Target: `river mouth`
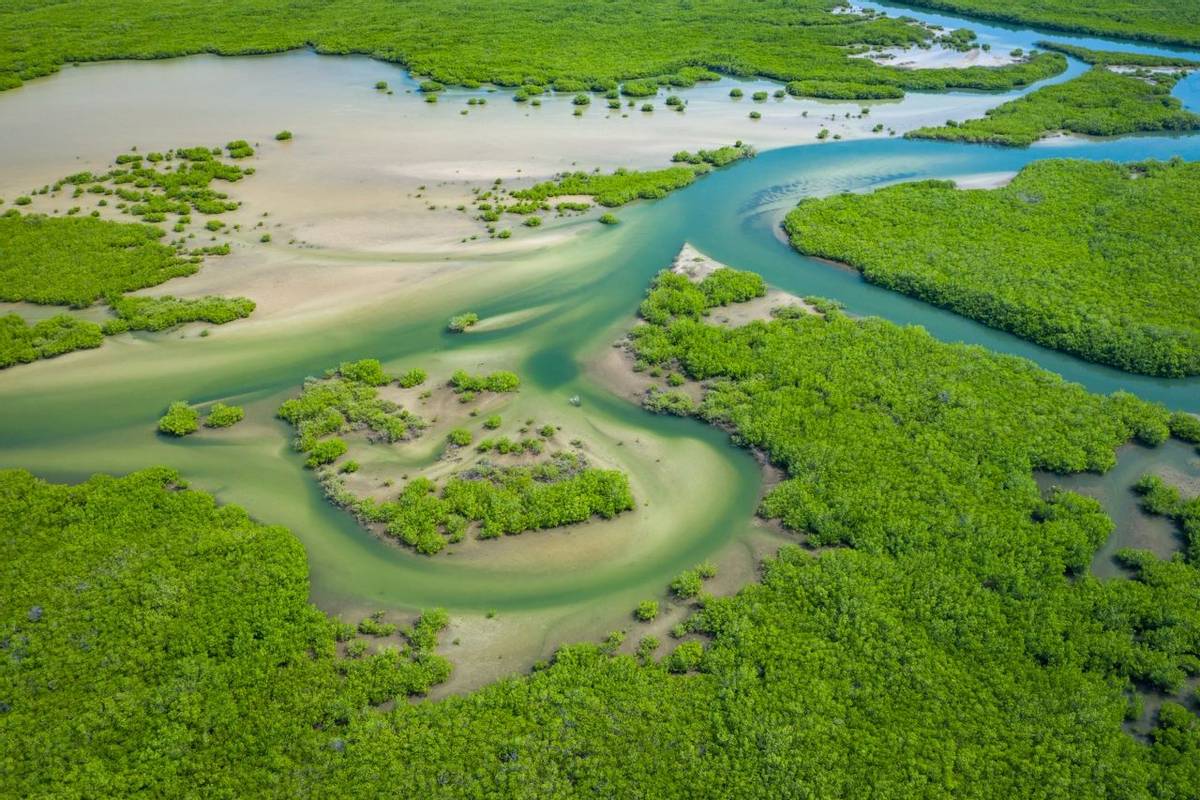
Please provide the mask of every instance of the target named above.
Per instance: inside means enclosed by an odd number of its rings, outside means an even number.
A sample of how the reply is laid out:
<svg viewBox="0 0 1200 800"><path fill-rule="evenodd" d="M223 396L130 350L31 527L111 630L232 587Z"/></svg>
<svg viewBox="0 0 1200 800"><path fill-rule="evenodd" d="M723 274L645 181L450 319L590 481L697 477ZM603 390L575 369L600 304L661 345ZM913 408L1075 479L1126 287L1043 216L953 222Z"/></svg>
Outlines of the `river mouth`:
<svg viewBox="0 0 1200 800"><path fill-rule="evenodd" d="M1200 156L1200 140L1164 137L1065 143L1019 151L892 139L870 133L877 122L904 129L978 113L1020 93L913 95L899 103L766 102L760 122L727 97L732 80L683 92L688 112L570 114L570 97L548 98L540 109L520 107L504 93L449 91L438 105L423 103L406 72L368 59L297 54L85 65L0 95L0 195L9 197L83 168L97 167L133 144L145 149L247 138L263 142L255 176L236 189L248 215L269 214L276 245L258 248L247 235L227 260L211 260L198 275L162 285L160 294L249 294L261 305L255 316L197 341L199 328L109 340L102 349L0 372L0 463L63 481L165 463L194 485L296 533L308 551L314 603L351 620L374 610L444 606L456 613L445 651L463 668L441 692L469 688L547 656L561 643L625 627L638 600L663 596L672 576L706 558L720 567L717 591L731 592L755 577L758 559L791 538L754 520L763 480L755 459L700 422L650 415L596 379L592 366L627 328L649 281L689 241L720 262L762 273L771 284L795 294L833 296L854 312L925 326L938 337L1025 356L1098 392L1126 389L1177 408L1200 411L1200 380L1173 381L1126 375L1058 354L863 282L857 274L798 256L774 236L781 216L800 198L920 178L1007 174L1038 158L1138 159ZM377 357L396 370L418 366L440 375L459 367L513 368L525 379L520 403L529 413L570 420L629 474L638 508L615 520L483 543L450 557L427 559L377 539L327 503L290 444L291 432L273 413L307 376L361 357ZM677 149L710 147L741 138L765 150L757 159L712 174L665 200L619 209L619 227L565 218L505 243L466 241L482 227L452 208L474 185L525 180L572 168L662 165ZM225 401L245 404L248 419L230 431L176 443L154 435L154 422L170 401ZM445 319L468 308L485 318L477 334L445 334ZM848 141L803 147L823 125L834 125ZM1017 46L1028 34L981 26L997 41ZM384 77L398 93L384 97L370 87ZM292 142L270 141L282 127L297 132ZM461 116L467 97L490 100ZM745 92L779 85L750 80Z"/></svg>

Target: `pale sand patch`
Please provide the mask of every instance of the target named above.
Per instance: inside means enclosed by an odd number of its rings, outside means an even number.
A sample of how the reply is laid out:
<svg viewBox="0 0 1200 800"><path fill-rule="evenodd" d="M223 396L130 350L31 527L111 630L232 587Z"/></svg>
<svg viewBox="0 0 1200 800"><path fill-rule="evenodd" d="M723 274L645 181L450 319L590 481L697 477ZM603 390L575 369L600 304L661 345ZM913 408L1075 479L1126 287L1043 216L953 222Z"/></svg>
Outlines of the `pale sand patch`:
<svg viewBox="0 0 1200 800"><path fill-rule="evenodd" d="M997 49L985 51L977 47L964 52L940 46L935 46L929 49L892 47L873 51L860 55L879 64L904 69L987 67L1001 67L1021 60Z"/></svg>
<svg viewBox="0 0 1200 800"><path fill-rule="evenodd" d="M680 251L672 262L671 270L677 274L685 275L694 282L699 282L716 270L725 266L702 253L689 243L685 242Z"/></svg>
<svg viewBox="0 0 1200 800"><path fill-rule="evenodd" d="M704 388L700 382L688 380L680 386L672 387L667 384L663 376L654 377L647 371L634 371L635 359L625 340L615 344L589 363L588 368L589 374L611 392L639 405L651 389L684 392L695 404L703 400Z"/></svg>
<svg viewBox="0 0 1200 800"><path fill-rule="evenodd" d="M784 307L797 306L809 313L818 313L814 307L795 295L775 288L769 288L765 296L740 303L732 303L727 306L719 306L710 310L708 321L728 327L739 327L754 321L768 321L773 318L772 312L776 309Z"/></svg>
<svg viewBox="0 0 1200 800"><path fill-rule="evenodd" d="M1186 500L1200 495L1200 474L1173 467L1168 466L1158 468L1153 471L1158 475L1168 484L1180 490L1182 497Z"/></svg>
<svg viewBox="0 0 1200 800"><path fill-rule="evenodd" d="M1197 68L1195 67L1172 66L1146 67L1115 65L1109 65L1104 68L1118 74L1132 74L1142 72L1159 75L1173 75L1179 73L1189 74Z"/></svg>
<svg viewBox="0 0 1200 800"><path fill-rule="evenodd" d="M980 173L952 177L948 179L954 182L959 189L992 189L1001 188L1010 184L1017 174L1017 171L1000 171L1002 172Z"/></svg>

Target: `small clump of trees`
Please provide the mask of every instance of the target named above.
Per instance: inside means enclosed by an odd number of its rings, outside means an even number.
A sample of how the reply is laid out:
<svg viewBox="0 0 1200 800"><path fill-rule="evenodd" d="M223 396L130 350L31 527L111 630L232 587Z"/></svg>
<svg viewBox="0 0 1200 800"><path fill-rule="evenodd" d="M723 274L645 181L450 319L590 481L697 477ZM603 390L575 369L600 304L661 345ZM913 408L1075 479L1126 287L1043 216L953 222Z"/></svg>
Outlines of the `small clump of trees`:
<svg viewBox="0 0 1200 800"><path fill-rule="evenodd" d="M640 602L634 612L635 618L643 622L648 622L653 620L659 615L659 605L656 600L650 599Z"/></svg>
<svg viewBox="0 0 1200 800"><path fill-rule="evenodd" d="M480 318L478 314L474 312L467 312L451 317L447 325L448 330L458 333L464 332L479 322Z"/></svg>
<svg viewBox="0 0 1200 800"><path fill-rule="evenodd" d="M245 416L243 407L216 402L211 406L204 421L205 426L211 428L227 428L241 421Z"/></svg>
<svg viewBox="0 0 1200 800"><path fill-rule="evenodd" d="M185 401L176 401L171 403L166 413L158 420L158 430L162 433L177 437L182 437L195 432L199 429L199 413Z"/></svg>

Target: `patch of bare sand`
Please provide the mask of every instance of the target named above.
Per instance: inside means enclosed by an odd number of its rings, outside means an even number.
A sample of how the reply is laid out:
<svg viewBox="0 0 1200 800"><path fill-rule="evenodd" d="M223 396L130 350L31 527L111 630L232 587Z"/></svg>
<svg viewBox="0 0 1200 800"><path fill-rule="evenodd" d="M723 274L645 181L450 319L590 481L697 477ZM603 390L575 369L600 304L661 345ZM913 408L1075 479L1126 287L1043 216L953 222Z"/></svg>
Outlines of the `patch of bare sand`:
<svg viewBox="0 0 1200 800"><path fill-rule="evenodd" d="M994 49L986 51L978 46L965 51L961 51L951 48L936 45L927 49L915 47L907 48L898 47L884 48L866 53L860 56L883 65L909 70L939 68L1000 67L1015 63L1022 58L1013 56L1009 53Z"/></svg>
<svg viewBox="0 0 1200 800"><path fill-rule="evenodd" d="M993 189L1005 187L1010 184L1017 174L1017 171L999 171L1001 172L978 173L950 178L959 189Z"/></svg>
<svg viewBox="0 0 1200 800"><path fill-rule="evenodd" d="M722 268L724 265L703 254L689 243L685 243L673 261L671 269L677 274L685 275L694 282L701 281L717 269Z"/></svg>
<svg viewBox="0 0 1200 800"><path fill-rule="evenodd" d="M733 303L726 306L719 306L710 310L709 321L727 327L739 327L754 321L767 321L773 318L774 309L797 306L809 313L817 313L816 309L797 296L781 290L770 288L764 296L740 303Z"/></svg>

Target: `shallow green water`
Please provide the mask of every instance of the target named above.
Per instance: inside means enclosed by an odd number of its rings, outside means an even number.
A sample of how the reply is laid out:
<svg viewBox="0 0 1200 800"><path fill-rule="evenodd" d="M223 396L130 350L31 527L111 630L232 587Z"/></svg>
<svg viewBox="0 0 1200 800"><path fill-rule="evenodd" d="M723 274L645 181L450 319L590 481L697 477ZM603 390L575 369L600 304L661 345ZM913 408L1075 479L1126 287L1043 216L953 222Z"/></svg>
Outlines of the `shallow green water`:
<svg viewBox="0 0 1200 800"><path fill-rule="evenodd" d="M747 530L760 489L759 469L748 454L728 446L725 435L697 422L649 415L590 381L582 367L626 328L650 278L670 261L685 240L724 263L762 273L772 284L793 292L838 298L853 312L923 325L937 337L1027 357L1097 392L1125 389L1176 408L1200 412L1200 379L1168 380L1128 375L1056 353L863 282L858 274L795 255L777 235L781 216L801 197L867 189L893 181L1012 171L1038 158L1138 159L1200 156L1200 139L1158 137L1037 147L1025 151L898 140L852 142L776 150L716 174L662 201L625 210L617 228L603 227L526 259L544 267L532 277L510 278L511 265L498 261L489 275L475 268L449 290L289 329L250 335L216 335L202 343L169 335L125 338L71 360L0 372L0 465L27 467L48 478L76 480L97 471L123 472L158 463L176 467L194 484L296 532L309 552L315 600L330 610L375 605L582 613L600 599L618 615L640 595L657 596L674 573L706 557L728 551ZM273 418L274 408L308 376L346 359L375 356L398 367L511 366L526 380L522 400L615 447L630 446L628 468L650 504L615 522L581 528L564 536L610 536L620 545L601 559L539 558L542 534L527 534L490 557L426 559L377 540L327 504L289 445L289 430ZM198 403L227 398L247 404L248 420L227 434L174 442L153 435L153 423L167 403L180 397ZM535 307L542 311L522 323L492 332L453 337L442 330L445 318L469 306L485 318ZM1089 484L1089 490L1114 497L1128 486L1124 468ZM1013 38L1005 29L971 24L989 36ZM1195 76L1179 90L1186 99L1195 96ZM566 402L576 393L584 400L578 409Z"/></svg>

